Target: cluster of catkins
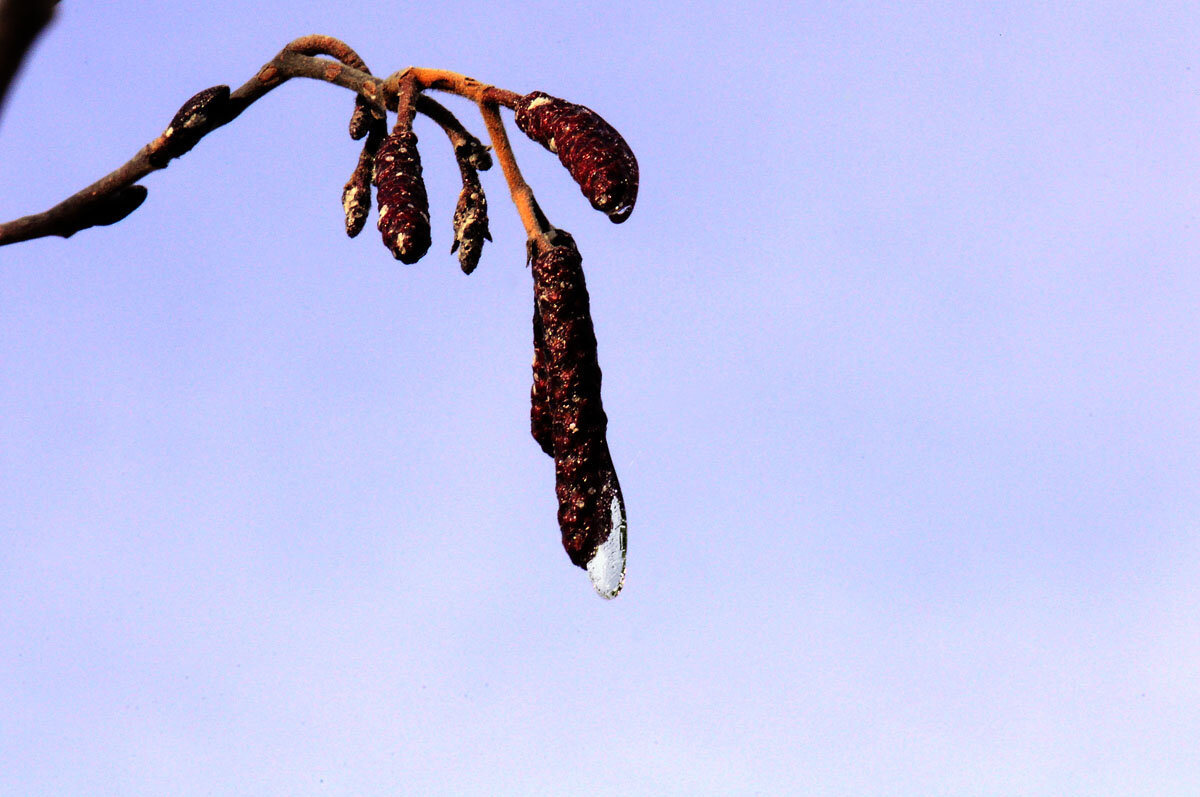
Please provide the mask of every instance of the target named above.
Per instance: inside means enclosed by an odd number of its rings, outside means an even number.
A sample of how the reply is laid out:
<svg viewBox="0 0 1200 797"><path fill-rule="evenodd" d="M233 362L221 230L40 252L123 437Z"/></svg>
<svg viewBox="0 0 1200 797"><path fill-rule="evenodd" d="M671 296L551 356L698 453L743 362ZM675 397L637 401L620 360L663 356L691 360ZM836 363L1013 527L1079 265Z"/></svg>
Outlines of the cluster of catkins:
<svg viewBox="0 0 1200 797"><path fill-rule="evenodd" d="M402 114L389 135L383 116L360 100L351 119L350 132L354 139L366 138L355 170L342 191L347 234L353 237L363 230L371 205L371 185L375 186L378 205L378 226L385 244L395 258L407 264L414 264L425 255L431 243L429 210L416 134L412 130L411 115ZM478 265L484 240L491 240L488 224L486 199L477 172L491 168L491 160L487 150L476 138L465 135L454 148L462 179L462 188L453 218L454 238L451 252L458 252L461 268L468 275Z"/></svg>
<svg viewBox="0 0 1200 797"><path fill-rule="evenodd" d="M531 433L543 451L555 460L558 515L563 545L574 564L587 569L598 591L608 598L618 594L624 579L625 527L623 499L606 440L607 418L601 402L601 376L581 257L572 235L552 227L537 209L537 229L528 242L528 261L532 268L534 291ZM477 173L493 165L487 149L441 108L407 86L393 128L388 132L386 111L358 96L348 130L353 140L365 140L355 168L342 193L346 232L353 238L363 230L370 211L373 186L378 204L378 228L393 257L409 265L423 258L431 244L429 205L412 118L419 109L436 117L451 137L463 184L453 215L453 252L457 252L462 270L469 274L478 266L484 240L490 240L486 199ZM628 218L636 201L639 179L638 164L628 144L614 128L592 110L538 91L510 101L519 130L557 155L592 206L618 224ZM158 169L188 151L207 133L234 118L242 106L232 101L228 86L216 86L194 95L178 112L165 132L152 143L148 160ZM134 185L92 207L89 224L109 224L129 214L145 197L145 188ZM290 44L288 50L307 55L328 55L369 74L360 57L342 43L323 37L306 37Z"/></svg>
<svg viewBox="0 0 1200 797"><path fill-rule="evenodd" d="M429 212L416 136L411 127L411 114L401 114L389 135L382 115L359 98L349 128L354 140L366 138L359 162L343 193L347 232L352 238L362 230L371 206L370 185L376 185L380 228L384 242L395 258L412 265L425 255L430 244ZM636 201L639 178L637 161L628 145L616 130L592 110L536 91L518 99L515 110L517 126L532 139L557 154L593 207L607 214L615 224L629 217ZM477 172L491 168L491 160L485 147L468 135L454 148L462 179L462 188L453 218L454 240L451 251L458 251L463 270L469 274L478 263L483 240L491 240L487 221L487 204Z"/></svg>
<svg viewBox="0 0 1200 797"><path fill-rule="evenodd" d="M529 240L528 259L532 267L535 291L533 381L531 393L531 432L544 452L555 459L558 515L563 545L574 564L589 570L601 593L611 598L620 588L624 558L624 505L606 441L607 420L601 401L601 376L580 253L569 233L552 228ZM389 135L379 113L360 102L350 126L353 138L366 138L358 164L342 195L348 235L361 232L370 209L370 186L376 187L379 210L378 228L395 259L414 264L430 247L429 207L411 115L402 114ZM620 134L592 110L537 91L520 98L516 104L516 125L528 136L556 154L593 206L618 224L629 217L635 203L639 179L636 158ZM454 239L451 251L457 251L463 271L469 274L478 264L484 238L489 240L486 200L477 174L491 165L486 149L478 141L470 138L455 148L463 185L453 217ZM593 567L620 567L616 574L592 573Z"/></svg>

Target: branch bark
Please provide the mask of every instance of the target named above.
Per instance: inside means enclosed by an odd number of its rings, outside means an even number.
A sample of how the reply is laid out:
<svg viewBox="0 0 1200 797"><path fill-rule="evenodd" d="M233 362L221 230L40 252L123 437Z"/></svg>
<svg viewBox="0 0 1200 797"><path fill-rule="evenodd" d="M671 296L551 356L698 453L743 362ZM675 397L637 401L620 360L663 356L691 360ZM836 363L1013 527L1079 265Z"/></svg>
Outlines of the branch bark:
<svg viewBox="0 0 1200 797"><path fill-rule="evenodd" d="M486 86L469 78L436 70L406 70L383 81L371 74L356 53L338 40L322 36L306 36L288 45L243 85L230 93L220 109L210 109L210 116L189 132L186 146L180 147L182 137L174 125L140 149L127 163L44 212L25 216L0 225L0 246L48 236L69 237L89 227L115 223L136 209L146 195L145 188L134 185L150 173L165 168L173 158L180 156L206 135L236 119L247 107L292 78L307 78L332 83L356 93L364 103L381 113L396 109L400 74L426 72L437 78L435 88L453 92L477 102L484 98L509 102L520 95ZM465 146L481 150L482 146L445 107L423 93L416 98L415 109L443 127L456 149ZM178 122L190 105L206 93L202 92L188 102L172 122ZM11 0L0 0L6 7L20 4ZM337 61L317 55L332 55Z"/></svg>

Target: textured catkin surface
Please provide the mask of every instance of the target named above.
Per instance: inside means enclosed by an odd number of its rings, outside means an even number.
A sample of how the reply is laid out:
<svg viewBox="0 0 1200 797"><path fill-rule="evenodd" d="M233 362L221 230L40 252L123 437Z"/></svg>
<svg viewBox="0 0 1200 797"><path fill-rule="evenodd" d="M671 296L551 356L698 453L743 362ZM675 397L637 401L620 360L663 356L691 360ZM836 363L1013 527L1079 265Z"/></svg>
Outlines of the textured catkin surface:
<svg viewBox="0 0 1200 797"><path fill-rule="evenodd" d="M465 160L460 160L460 170L463 183L453 217L454 241L450 252L458 252L461 270L468 275L477 267L482 253L483 241L490 238L486 197L481 186L476 169Z"/></svg>
<svg viewBox="0 0 1200 797"><path fill-rule="evenodd" d="M541 323L547 405L550 416L550 437L556 465L556 488L563 545L574 564L584 568L611 531L611 506L619 491L606 440L607 419L601 403L601 376L580 254L569 234L557 230L551 233L552 243L539 242L532 261L537 313ZM535 359L534 413L534 435L545 450L545 434L538 431L537 416L538 367ZM535 357L537 326L535 321Z"/></svg>
<svg viewBox="0 0 1200 797"><path fill-rule="evenodd" d="M378 226L385 244L396 258L407 264L414 264L428 251L431 239L428 200L423 180L416 135L409 129L396 129L384 140L375 157L375 177L379 210Z"/></svg>
<svg viewBox="0 0 1200 797"><path fill-rule="evenodd" d="M552 422L549 400L550 385L545 350L544 331L540 315L537 310L535 296L535 310L533 316L533 360L532 364L533 380L531 390L531 433L537 443L548 456L554 457Z"/></svg>
<svg viewBox="0 0 1200 797"><path fill-rule="evenodd" d="M639 178L638 164L630 147L616 130L591 109L538 91L522 97L517 106L515 118L517 126L529 137L556 153L593 207L605 213L616 223L624 221L631 213L637 197Z"/></svg>
<svg viewBox="0 0 1200 797"><path fill-rule="evenodd" d="M370 105L362 96L356 96L355 105L348 127L349 133L353 140L359 140L371 133L381 130L386 133L386 120L384 114Z"/></svg>
<svg viewBox="0 0 1200 797"><path fill-rule="evenodd" d="M370 133L364 145L355 169L343 190L342 199L347 235L352 238L357 236L364 227L371 207L371 188L374 178L375 156L384 138L385 131L376 126Z"/></svg>

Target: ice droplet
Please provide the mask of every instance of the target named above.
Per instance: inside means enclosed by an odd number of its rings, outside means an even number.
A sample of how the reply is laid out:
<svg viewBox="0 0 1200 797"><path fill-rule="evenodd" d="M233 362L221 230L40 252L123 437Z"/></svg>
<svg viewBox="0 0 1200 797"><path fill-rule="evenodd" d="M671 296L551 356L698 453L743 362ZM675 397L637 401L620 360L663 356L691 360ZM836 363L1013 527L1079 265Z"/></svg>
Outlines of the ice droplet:
<svg viewBox="0 0 1200 797"><path fill-rule="evenodd" d="M586 568L590 579L598 594L605 599L612 599L622 590L625 576L627 529L625 514L618 487L613 493L610 508L610 527L608 536L597 548L596 552L588 562Z"/></svg>
<svg viewBox="0 0 1200 797"><path fill-rule="evenodd" d="M615 208L608 214L612 222L618 224L623 222L628 219L634 208L634 203L625 203Z"/></svg>

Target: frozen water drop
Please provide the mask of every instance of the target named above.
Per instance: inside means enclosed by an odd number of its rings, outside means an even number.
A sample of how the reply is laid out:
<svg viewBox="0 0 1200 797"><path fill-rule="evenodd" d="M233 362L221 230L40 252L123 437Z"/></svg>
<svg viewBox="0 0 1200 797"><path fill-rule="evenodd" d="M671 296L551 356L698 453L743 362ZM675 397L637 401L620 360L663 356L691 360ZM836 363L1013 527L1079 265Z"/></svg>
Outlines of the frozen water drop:
<svg viewBox="0 0 1200 797"><path fill-rule="evenodd" d="M608 535L588 562L586 568L595 589L603 598L610 599L616 597L623 587L625 573L627 530L626 520L619 492L614 491L610 507L610 526Z"/></svg>
<svg viewBox="0 0 1200 797"><path fill-rule="evenodd" d="M611 210L608 215L611 221L618 224L624 222L631 214L635 205L631 202L625 203Z"/></svg>

